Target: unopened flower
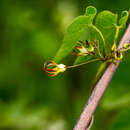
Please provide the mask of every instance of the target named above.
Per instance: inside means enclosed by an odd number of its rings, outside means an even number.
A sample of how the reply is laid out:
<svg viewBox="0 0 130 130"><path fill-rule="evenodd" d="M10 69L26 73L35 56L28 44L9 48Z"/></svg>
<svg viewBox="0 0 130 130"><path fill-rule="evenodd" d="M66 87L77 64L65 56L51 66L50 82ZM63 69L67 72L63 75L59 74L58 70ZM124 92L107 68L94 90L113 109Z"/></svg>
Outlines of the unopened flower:
<svg viewBox="0 0 130 130"><path fill-rule="evenodd" d="M63 64L56 64L55 62L51 61L47 61L44 65L44 70L48 75L49 76L53 77L54 76L55 76L61 72L64 72L66 70L66 66Z"/></svg>

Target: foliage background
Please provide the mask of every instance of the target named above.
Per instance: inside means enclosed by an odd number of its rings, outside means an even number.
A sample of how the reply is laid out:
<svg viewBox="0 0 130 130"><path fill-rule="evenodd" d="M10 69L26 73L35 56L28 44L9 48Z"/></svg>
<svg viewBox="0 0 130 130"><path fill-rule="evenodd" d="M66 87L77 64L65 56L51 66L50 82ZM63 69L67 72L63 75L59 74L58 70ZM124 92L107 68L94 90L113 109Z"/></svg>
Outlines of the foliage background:
<svg viewBox="0 0 130 130"><path fill-rule="evenodd" d="M120 14L124 10L129 10L130 4L130 0L53 0L1 0L0 3L0 72L0 130L70 130L72 129L82 110L90 93L90 87L95 74L99 65L98 63L90 64L74 69L68 71L54 78L50 78L43 72L42 68L45 61L54 57L61 44L66 29L75 17L84 13L85 9L88 5L92 5L96 7L99 12L107 9ZM130 79L130 53L127 53L110 84L95 114L95 119L92 130L130 130ZM69 57L65 59L66 63L72 62L72 58Z"/></svg>

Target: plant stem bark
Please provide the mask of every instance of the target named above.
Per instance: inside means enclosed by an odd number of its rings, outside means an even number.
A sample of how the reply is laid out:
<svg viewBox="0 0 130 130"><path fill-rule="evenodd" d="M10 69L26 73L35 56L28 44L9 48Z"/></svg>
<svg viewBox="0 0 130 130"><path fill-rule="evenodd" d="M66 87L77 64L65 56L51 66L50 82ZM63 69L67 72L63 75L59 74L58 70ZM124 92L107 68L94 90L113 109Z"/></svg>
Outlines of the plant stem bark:
<svg viewBox="0 0 130 130"><path fill-rule="evenodd" d="M112 63L110 63L104 72L102 76L98 82L93 90L89 99L83 110L83 111L80 116L78 121L73 130L87 130L87 128L89 125L92 117L102 97L113 76L120 62L119 60L118 63L116 65ZM123 47L123 44L127 42L128 44L130 41L130 23L122 39L119 44L118 49Z"/></svg>

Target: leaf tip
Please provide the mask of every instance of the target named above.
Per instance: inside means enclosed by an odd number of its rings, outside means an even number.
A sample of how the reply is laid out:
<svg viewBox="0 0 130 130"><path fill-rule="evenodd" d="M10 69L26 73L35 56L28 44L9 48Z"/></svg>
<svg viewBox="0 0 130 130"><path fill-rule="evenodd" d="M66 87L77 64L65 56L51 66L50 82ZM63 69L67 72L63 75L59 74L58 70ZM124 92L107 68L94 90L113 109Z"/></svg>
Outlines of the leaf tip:
<svg viewBox="0 0 130 130"><path fill-rule="evenodd" d="M92 6L88 6L86 9L85 14L87 16L93 17L91 18L93 19L97 13L97 9L96 8Z"/></svg>

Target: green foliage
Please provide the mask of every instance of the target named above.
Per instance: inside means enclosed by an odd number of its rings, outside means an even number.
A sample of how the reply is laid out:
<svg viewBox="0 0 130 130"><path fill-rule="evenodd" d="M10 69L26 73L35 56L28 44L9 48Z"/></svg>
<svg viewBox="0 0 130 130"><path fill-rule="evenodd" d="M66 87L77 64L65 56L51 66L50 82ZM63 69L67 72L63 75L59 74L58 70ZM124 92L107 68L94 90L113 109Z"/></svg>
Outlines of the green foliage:
<svg viewBox="0 0 130 130"><path fill-rule="evenodd" d="M54 60L56 63L57 61L57 63L67 55L68 55L73 48L76 44L76 42L80 40L83 35L86 31L87 27L88 29L88 24L92 23L91 22L91 19L87 16L80 16L74 20L72 24L68 27L66 35L65 35L63 43Z"/></svg>
<svg viewBox="0 0 130 130"><path fill-rule="evenodd" d="M110 46L110 44L112 44L114 39L114 35L116 31L115 25L116 27L117 23L117 14L113 14L112 12L108 11L102 11L104 12L99 13L97 17L96 16L96 20L95 24L97 27L98 28L99 28L103 35L105 39L107 46L106 48L107 50L111 48L109 48Z"/></svg>
<svg viewBox="0 0 130 130"><path fill-rule="evenodd" d="M98 64L89 64L80 68L70 70L65 73L54 78L47 77L47 75L42 71L43 64L47 59L51 59L56 53L57 50L60 45L63 38L64 30L66 30L66 25L70 24L73 19L80 14L84 14L86 6L93 5L100 11L107 9L120 14L122 10L129 10L130 4L130 0L116 1L111 0L107 1L101 0L97 1L79 0L67 0L69 1L61 0L36 0L38 1L30 0L0 0L0 29L1 27L0 36L1 41L0 44L0 130L72 130L74 125L80 114L89 95L90 87L92 81L98 68ZM103 105L99 106L95 114L94 122L92 130L108 130L113 124L115 130L120 124L120 129L125 130L124 126L130 126L129 124L125 125L128 120L129 122L129 112L120 118L114 118L114 122L112 124L113 119L110 114L106 115L106 108L108 112L111 112L112 104L114 105L116 101L119 103L116 99L119 97L123 97L125 104L129 98L129 86L130 82L129 77L130 55L125 55L126 59L120 65L106 93L103 101ZM88 38L86 35L88 32L87 30L92 30L92 28L86 29L84 40ZM119 108L116 108L115 112L120 114ZM130 105L129 101L125 108L121 109L126 109ZM110 95L111 95L111 102L107 101ZM70 57L69 61L72 62L74 59ZM65 59L64 63L68 63L68 59ZM96 34L91 32L90 36ZM118 121L118 126L114 124ZM105 119L109 119L108 123ZM115 100L112 100L113 96ZM101 117L105 115L105 118ZM109 108L109 103L111 104ZM102 42L101 38L100 42Z"/></svg>
<svg viewBox="0 0 130 130"><path fill-rule="evenodd" d="M72 49L73 49L76 44L76 42L82 39L84 34L86 31L88 27L88 25L92 24L92 21L97 12L95 8L90 6L90 7L87 8L86 11L85 15L87 16L80 16L74 20L70 26L69 26L65 35L63 43L57 54L55 58L54 57L55 62L59 62L62 59L67 55L69 54Z"/></svg>
<svg viewBox="0 0 130 130"><path fill-rule="evenodd" d="M84 39L90 41L93 45L94 47L94 40L97 39L99 43L99 47L101 54L101 55L105 56L111 51L110 46L111 48L116 39L117 41L118 35L120 30L118 29L122 28L125 26L128 18L128 12L126 11L122 12L121 19L120 17L119 24L119 28L118 27L117 14L115 14L109 11L104 11L99 13L96 18L95 23L95 25L94 26L93 20L97 12L97 11L95 8L95 7L90 6L86 8L85 16L80 16L73 21L72 24L68 27L67 32L65 35L63 43L57 54L55 58L54 57L55 62L60 62L63 58L69 54L76 45L79 40L83 40ZM90 59L94 58L94 56L90 55L86 55L88 56L80 56L75 60L74 64L78 64L89 60Z"/></svg>
<svg viewBox="0 0 130 130"><path fill-rule="evenodd" d="M74 47L78 49L80 53L79 54L74 63L75 64L73 67L77 66L77 64L82 65L86 62L87 64L87 61L92 61L89 59L104 58L113 57L111 58L113 59L109 59L104 62L103 63L99 69L95 79L93 82L94 84L97 82L106 66L109 61L115 63L116 63L116 57L118 61L122 59L122 53L119 54L121 54L118 58L117 49L117 45L116 45L119 38L120 31L124 29L125 26L128 19L128 13L127 11L123 11L121 17L118 22L118 15L113 13L109 11L104 11L99 13L96 18L94 24L94 18L96 15L97 11L94 7L90 6L91 7L86 8L85 16L81 16L79 17L75 20L73 22L68 28L62 45L55 58L55 61L58 62L71 52ZM111 110L120 108L123 106L125 107L130 102L129 98L128 98L130 94L129 92L121 94L122 91L123 93L123 88L118 89L117 93L115 89L117 89L116 86L115 88L110 90L109 94L105 97L103 101L102 106L105 110ZM94 54L89 52L89 47L91 47L91 45L94 49ZM88 54L85 55L85 54L87 48L88 50ZM87 44L88 48L83 44ZM84 21L83 18L87 18ZM98 54L98 56L96 55L95 57L95 54ZM114 60L113 58L114 56L115 58ZM88 42L84 41L87 40ZM84 54L84 55L80 55L83 54Z"/></svg>

